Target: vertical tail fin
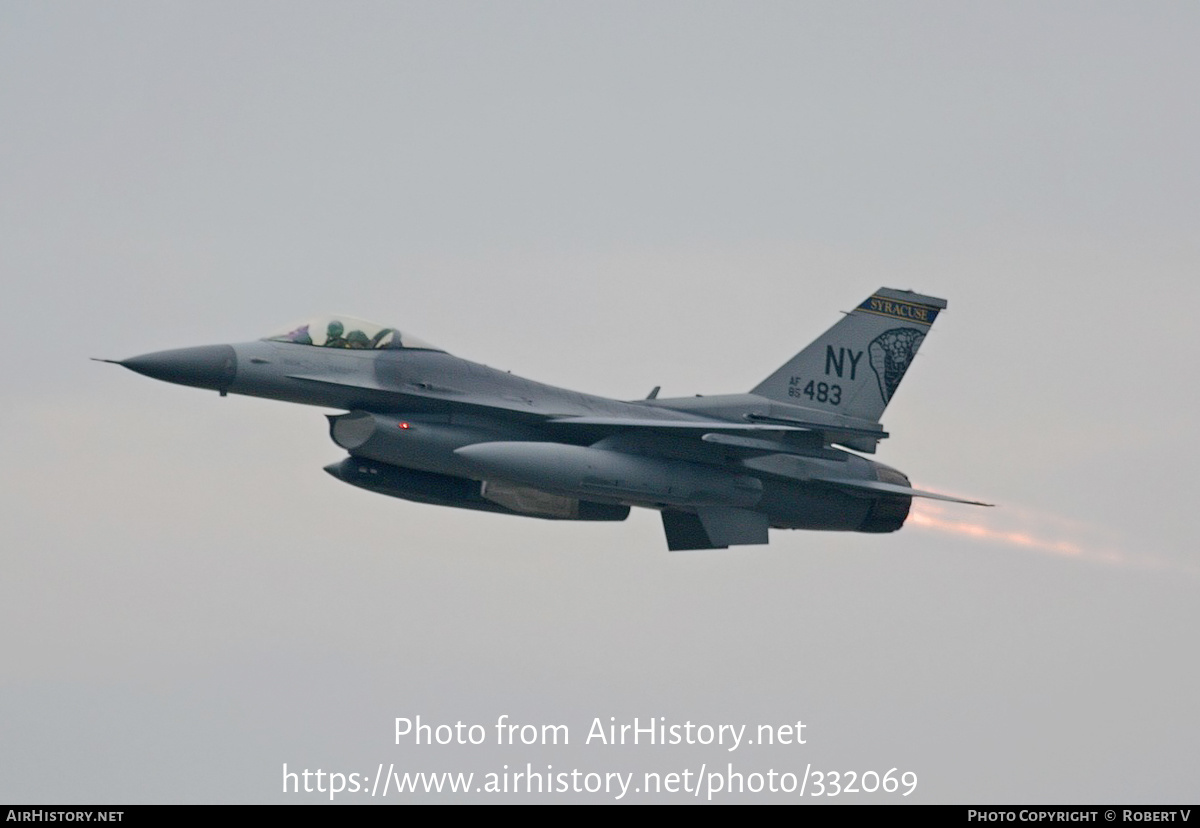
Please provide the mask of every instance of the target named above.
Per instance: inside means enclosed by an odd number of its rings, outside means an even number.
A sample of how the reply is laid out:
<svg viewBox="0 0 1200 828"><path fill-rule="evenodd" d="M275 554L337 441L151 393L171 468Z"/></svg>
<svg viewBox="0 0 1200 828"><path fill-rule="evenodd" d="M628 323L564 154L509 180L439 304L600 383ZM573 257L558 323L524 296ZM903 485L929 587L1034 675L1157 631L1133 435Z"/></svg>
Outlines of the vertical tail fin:
<svg viewBox="0 0 1200 828"><path fill-rule="evenodd" d="M902 290L881 288L817 339L753 389L752 393L777 401L877 422L895 392L926 334L940 311L948 306L945 300Z"/></svg>

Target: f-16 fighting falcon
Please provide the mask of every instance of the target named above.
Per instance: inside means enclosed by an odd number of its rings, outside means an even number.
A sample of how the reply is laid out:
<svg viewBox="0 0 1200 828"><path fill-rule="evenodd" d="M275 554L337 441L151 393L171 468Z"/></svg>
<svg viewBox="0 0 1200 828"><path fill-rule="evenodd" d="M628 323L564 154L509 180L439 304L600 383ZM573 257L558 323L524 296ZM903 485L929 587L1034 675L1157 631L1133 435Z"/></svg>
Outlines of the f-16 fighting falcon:
<svg viewBox="0 0 1200 828"><path fill-rule="evenodd" d="M883 287L747 393L658 399L657 388L644 400L618 401L545 385L460 358L399 330L340 315L311 318L259 341L168 350L116 362L151 378L189 386L343 410L329 417L331 439L349 455L324 469L337 479L371 491L418 502L554 520L621 521L634 506L660 511L669 550L693 550L768 543L768 528L890 532L902 528L914 496L989 506L916 489L902 472L866 458L887 435L879 422L945 300Z"/></svg>

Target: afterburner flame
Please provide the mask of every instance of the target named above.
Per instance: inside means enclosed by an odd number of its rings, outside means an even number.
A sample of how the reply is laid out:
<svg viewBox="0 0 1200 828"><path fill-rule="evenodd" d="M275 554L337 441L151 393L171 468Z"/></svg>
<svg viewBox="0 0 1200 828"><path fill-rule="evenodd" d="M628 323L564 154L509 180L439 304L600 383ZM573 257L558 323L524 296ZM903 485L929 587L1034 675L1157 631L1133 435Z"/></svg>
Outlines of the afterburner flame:
<svg viewBox="0 0 1200 828"><path fill-rule="evenodd" d="M1027 532L1002 530L979 520L971 521L953 520L942 517L946 510L940 506L923 502L914 502L907 524L924 527L946 532L955 533L986 540L1068 556L1077 556L1083 554L1083 549L1076 543L1065 540L1053 540L1037 537Z"/></svg>
<svg viewBox="0 0 1200 828"><path fill-rule="evenodd" d="M914 499L907 524L922 529L972 538L990 543L1094 563L1149 569L1186 569L1178 564L1144 552L1134 554L1124 550L1119 542L1103 529L1023 507L1004 505L982 514L976 511L965 517L960 515L958 510L935 502Z"/></svg>

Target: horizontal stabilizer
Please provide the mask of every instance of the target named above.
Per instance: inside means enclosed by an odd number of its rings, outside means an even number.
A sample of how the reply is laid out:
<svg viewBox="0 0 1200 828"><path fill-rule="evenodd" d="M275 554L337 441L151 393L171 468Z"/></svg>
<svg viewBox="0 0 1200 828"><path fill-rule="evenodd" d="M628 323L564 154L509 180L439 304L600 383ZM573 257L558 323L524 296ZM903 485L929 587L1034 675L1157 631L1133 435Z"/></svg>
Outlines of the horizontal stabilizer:
<svg viewBox="0 0 1200 828"><path fill-rule="evenodd" d="M958 498L931 492L923 491L900 485L877 481L829 478L811 478L810 482L824 483L847 489L854 489L882 494L888 494L912 497L919 497L980 506L991 507L995 504Z"/></svg>
<svg viewBox="0 0 1200 828"><path fill-rule="evenodd" d="M758 545L768 543L768 520L766 514L750 510L726 507L704 507L693 513L669 509L662 510L662 518L669 550L676 551L725 548L736 545Z"/></svg>

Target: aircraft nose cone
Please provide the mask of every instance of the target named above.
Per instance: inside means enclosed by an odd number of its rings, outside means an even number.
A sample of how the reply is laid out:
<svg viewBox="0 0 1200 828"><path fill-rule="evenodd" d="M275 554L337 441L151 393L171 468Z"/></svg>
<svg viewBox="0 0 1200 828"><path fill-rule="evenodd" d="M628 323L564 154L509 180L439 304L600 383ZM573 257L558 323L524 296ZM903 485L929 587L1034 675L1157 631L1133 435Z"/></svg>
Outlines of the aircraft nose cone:
<svg viewBox="0 0 1200 828"><path fill-rule="evenodd" d="M214 345L161 351L133 357L119 362L123 366L142 375L167 382L225 392L234 381L237 364L236 353L230 345Z"/></svg>

